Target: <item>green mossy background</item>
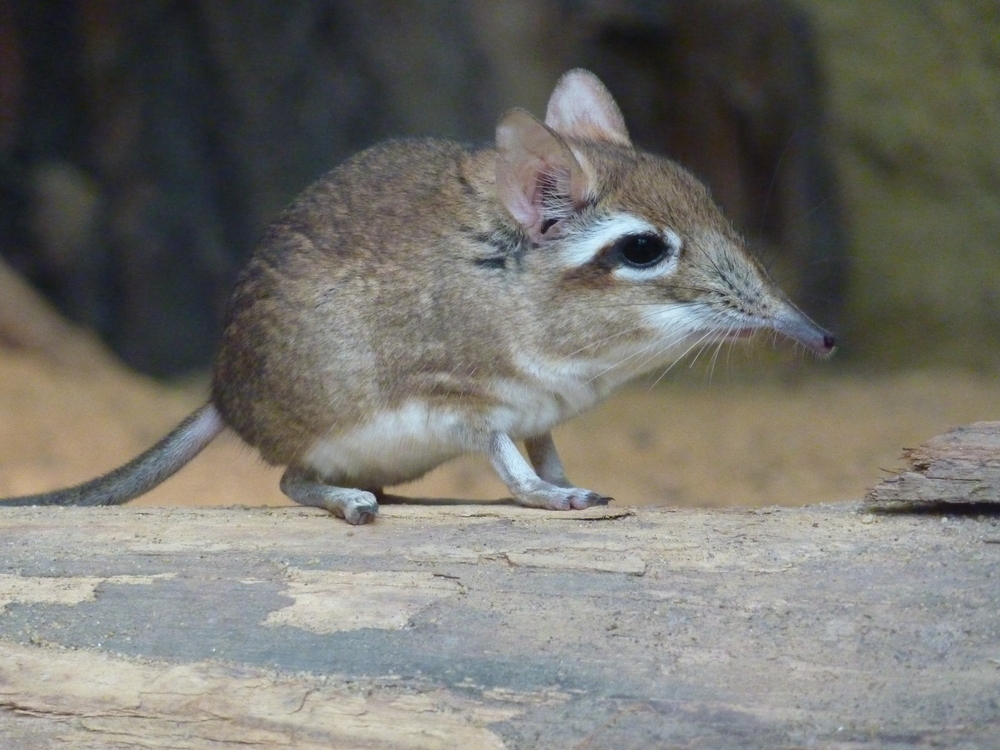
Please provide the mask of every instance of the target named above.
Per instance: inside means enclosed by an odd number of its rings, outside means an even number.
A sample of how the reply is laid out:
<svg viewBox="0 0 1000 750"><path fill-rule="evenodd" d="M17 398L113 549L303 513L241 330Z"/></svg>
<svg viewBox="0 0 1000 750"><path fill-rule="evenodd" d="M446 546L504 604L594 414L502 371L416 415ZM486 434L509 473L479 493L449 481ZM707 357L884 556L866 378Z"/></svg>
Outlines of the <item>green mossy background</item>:
<svg viewBox="0 0 1000 750"><path fill-rule="evenodd" d="M865 363L892 366L950 363L991 370L1000 365L1000 5L994 0L869 0L861 3L838 0L799 0L812 19L828 89L828 134L847 209L853 265L842 339L850 356Z"/></svg>

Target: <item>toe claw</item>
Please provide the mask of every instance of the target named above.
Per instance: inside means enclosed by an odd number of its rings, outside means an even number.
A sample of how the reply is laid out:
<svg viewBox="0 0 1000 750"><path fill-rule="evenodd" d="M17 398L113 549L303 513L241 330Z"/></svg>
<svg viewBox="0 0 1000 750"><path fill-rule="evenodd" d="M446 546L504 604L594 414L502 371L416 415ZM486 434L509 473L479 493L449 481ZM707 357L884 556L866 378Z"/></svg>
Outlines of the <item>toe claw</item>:
<svg viewBox="0 0 1000 750"><path fill-rule="evenodd" d="M571 500L571 508L580 510L596 506L606 506L613 498L592 492L588 492L582 496L573 497Z"/></svg>

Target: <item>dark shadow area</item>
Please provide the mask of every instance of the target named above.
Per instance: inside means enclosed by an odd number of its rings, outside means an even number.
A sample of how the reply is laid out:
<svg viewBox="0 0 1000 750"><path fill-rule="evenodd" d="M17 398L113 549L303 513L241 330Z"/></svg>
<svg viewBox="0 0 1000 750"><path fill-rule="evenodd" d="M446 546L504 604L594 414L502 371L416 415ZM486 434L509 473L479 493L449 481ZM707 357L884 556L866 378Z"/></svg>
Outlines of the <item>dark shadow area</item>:
<svg viewBox="0 0 1000 750"><path fill-rule="evenodd" d="M620 100L637 143L676 158L704 178L727 213L772 266L778 281L795 300L828 327L838 326L848 261L838 191L824 146L821 78L807 17L789 0L708 0L512 3L501 11L487 2L356 3L345 0L298 0L228 4L208 2L91 3L84 0L0 0L0 252L10 265L53 300L66 317L93 328L129 366L157 375L175 375L206 366L214 354L224 301L263 228L296 193L353 152L390 136L434 136L488 142L498 117L512 104L538 110L559 75L574 64L593 67Z"/></svg>
<svg viewBox="0 0 1000 750"><path fill-rule="evenodd" d="M933 516L952 516L968 518L982 517L989 518L1000 518L1000 505L993 503L961 503L939 502L921 503L873 504L863 508L862 512L890 516L894 515Z"/></svg>

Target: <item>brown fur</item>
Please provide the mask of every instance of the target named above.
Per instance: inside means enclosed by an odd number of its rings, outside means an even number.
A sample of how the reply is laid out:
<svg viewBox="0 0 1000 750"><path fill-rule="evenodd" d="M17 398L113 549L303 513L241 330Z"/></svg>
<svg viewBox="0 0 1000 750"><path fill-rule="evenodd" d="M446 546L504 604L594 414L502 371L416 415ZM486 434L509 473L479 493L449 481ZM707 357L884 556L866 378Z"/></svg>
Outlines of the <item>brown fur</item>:
<svg viewBox="0 0 1000 750"><path fill-rule="evenodd" d="M305 191L269 228L236 286L228 311L208 405L130 465L76 488L12 501L16 504L119 503L147 490L186 462L227 424L269 462L288 466L281 487L297 502L326 508L354 523L370 522L377 512L376 491L412 479L461 452L484 452L520 503L565 510L608 501L606 496L569 486L550 437L551 428L592 405L638 371L658 366L683 341L756 328L779 329L820 353L832 349L832 338L795 309L765 276L700 183L673 162L633 149L614 100L595 76L579 69L564 76L551 97L544 124L522 110L512 110L498 124L496 148L472 149L438 140L398 140L373 147L352 158ZM658 260L643 266L613 253L636 232L654 237ZM534 467L525 463L512 442L526 440ZM667 326L658 315L677 318Z"/></svg>
<svg viewBox="0 0 1000 750"><path fill-rule="evenodd" d="M554 242L532 247L524 231L498 203L495 177L496 149L468 150L448 141L392 141L362 152L312 186L272 226L239 283L230 308L213 384L213 401L229 425L273 463L292 464L314 439L349 429L408 399L450 399L471 414L493 403L482 386L492 378L518 378L510 353L528 349L559 357L633 325L637 306L667 302L709 302L762 315L784 298L769 283L704 188L694 177L673 162L622 145L574 140L570 145L586 156L595 198L576 221L622 209L678 232L686 242L681 265L669 284L625 285L596 261L569 271L560 266ZM720 245L705 238L706 228L726 241ZM476 262L500 257L503 268Z"/></svg>

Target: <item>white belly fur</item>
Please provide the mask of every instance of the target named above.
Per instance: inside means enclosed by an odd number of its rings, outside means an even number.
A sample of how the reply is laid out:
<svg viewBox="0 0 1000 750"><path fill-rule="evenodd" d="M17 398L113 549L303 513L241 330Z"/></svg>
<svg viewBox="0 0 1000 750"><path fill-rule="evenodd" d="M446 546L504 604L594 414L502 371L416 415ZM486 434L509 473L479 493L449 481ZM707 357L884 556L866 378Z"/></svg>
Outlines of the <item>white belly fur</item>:
<svg viewBox="0 0 1000 750"><path fill-rule="evenodd" d="M436 466L465 452L461 445L462 424L457 415L439 407L434 409L427 402L413 401L398 409L380 414L370 421L346 432L317 440L305 456L305 463L333 483L366 488L378 488L417 478Z"/></svg>
<svg viewBox="0 0 1000 750"><path fill-rule="evenodd" d="M485 432L502 432L517 440L539 435L590 407L607 395L620 378L606 378L599 375L608 365L587 361L563 362L555 365L533 361L520 363L524 378L496 380L490 384L489 391L499 403L487 413L476 415L476 424L470 424L460 406L415 399L392 411L388 411L353 429L317 440L305 456L304 463L334 484L366 488L380 488L415 479L444 462L460 455L481 450Z"/></svg>

